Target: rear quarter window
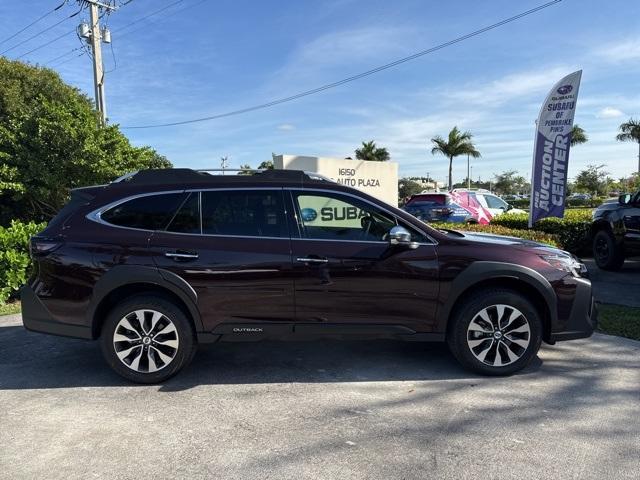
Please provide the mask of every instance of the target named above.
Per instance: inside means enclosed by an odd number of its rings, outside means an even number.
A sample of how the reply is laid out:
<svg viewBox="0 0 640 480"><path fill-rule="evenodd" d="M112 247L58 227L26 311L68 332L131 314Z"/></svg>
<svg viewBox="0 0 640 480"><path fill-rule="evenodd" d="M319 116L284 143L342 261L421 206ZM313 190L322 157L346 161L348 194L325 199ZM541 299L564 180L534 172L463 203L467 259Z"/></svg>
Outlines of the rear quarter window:
<svg viewBox="0 0 640 480"><path fill-rule="evenodd" d="M169 193L161 194L147 195L129 200L115 206L103 212L99 217L105 222L118 226L148 230L155 230L164 229L169 221L173 216L185 197L185 193Z"/></svg>

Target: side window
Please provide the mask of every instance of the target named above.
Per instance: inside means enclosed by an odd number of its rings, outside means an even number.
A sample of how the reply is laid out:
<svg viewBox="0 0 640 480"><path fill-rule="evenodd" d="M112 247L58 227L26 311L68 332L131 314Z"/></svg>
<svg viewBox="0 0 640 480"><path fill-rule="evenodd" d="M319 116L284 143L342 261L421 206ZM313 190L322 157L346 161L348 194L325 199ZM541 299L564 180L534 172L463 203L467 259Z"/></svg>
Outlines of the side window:
<svg viewBox="0 0 640 480"><path fill-rule="evenodd" d="M503 200L493 195L484 195L484 197L490 209L491 208L495 209L499 209L501 208L506 209L507 205Z"/></svg>
<svg viewBox="0 0 640 480"><path fill-rule="evenodd" d="M120 204L106 211L101 214L101 219L108 223L119 226L149 230L154 230L163 229L174 214L181 202L186 196L182 193L172 193L168 194L157 194L138 197Z"/></svg>
<svg viewBox="0 0 640 480"><path fill-rule="evenodd" d="M207 234L249 236L285 237L289 236L286 221L282 190L234 190L208 191L202 192L202 233Z"/></svg>
<svg viewBox="0 0 640 480"><path fill-rule="evenodd" d="M200 209L199 192L191 192L178 211L167 228L167 231L172 232L181 233L200 234L201 232L200 217Z"/></svg>
<svg viewBox="0 0 640 480"><path fill-rule="evenodd" d="M371 205L353 198L331 193L322 193L300 192L295 194L303 237L313 239L383 241L391 228L397 224L394 217Z"/></svg>

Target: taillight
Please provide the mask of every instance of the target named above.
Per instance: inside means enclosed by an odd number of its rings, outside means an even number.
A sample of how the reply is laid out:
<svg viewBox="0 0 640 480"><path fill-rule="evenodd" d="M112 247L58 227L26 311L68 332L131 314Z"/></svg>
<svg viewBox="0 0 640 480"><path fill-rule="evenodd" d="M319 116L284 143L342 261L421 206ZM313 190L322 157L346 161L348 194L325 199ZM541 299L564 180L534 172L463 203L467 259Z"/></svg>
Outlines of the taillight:
<svg viewBox="0 0 640 480"><path fill-rule="evenodd" d="M446 216L450 215L453 211L452 209L447 207L442 207L444 208L439 208L433 209L433 212L436 214Z"/></svg>
<svg viewBox="0 0 640 480"><path fill-rule="evenodd" d="M41 236L33 236L30 240L30 252L32 256L42 256L48 254L52 252L62 245L62 241L54 238Z"/></svg>

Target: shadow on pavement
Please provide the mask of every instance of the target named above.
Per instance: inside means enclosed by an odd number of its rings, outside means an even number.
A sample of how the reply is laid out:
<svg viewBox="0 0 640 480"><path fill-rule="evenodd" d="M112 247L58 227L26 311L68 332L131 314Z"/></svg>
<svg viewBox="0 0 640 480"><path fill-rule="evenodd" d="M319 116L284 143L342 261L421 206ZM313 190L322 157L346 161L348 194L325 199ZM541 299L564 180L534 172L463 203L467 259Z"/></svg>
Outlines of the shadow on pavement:
<svg viewBox="0 0 640 480"><path fill-rule="evenodd" d="M357 341L318 340L314 341L271 341L240 343L221 343L201 346L191 365L161 386L159 391L180 391L199 385L220 384L247 384L300 382L309 383L467 379L481 378L462 369L448 351L446 345L437 343L418 343L389 340ZM26 331L22 326L7 326L0 329L0 390L57 388L103 386L129 386L133 385L112 372L103 359L97 342L49 336ZM538 358L521 375L537 370L542 363Z"/></svg>

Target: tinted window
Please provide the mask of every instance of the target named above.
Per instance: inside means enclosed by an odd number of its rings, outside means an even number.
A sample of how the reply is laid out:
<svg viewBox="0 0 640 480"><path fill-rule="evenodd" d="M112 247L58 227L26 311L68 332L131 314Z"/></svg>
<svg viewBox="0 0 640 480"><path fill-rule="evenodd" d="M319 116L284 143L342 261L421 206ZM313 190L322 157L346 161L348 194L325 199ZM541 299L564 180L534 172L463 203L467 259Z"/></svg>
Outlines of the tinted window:
<svg viewBox="0 0 640 480"><path fill-rule="evenodd" d="M152 230L163 229L178 207L185 196L183 193L174 193L170 194L161 194L144 196L127 201L104 212L101 215L102 220L115 225L133 228Z"/></svg>
<svg viewBox="0 0 640 480"><path fill-rule="evenodd" d="M423 194L421 195L415 195L409 200L408 204L413 204L418 202L422 203L426 203L437 204L443 205L447 203L447 196L443 194Z"/></svg>
<svg viewBox="0 0 640 480"><path fill-rule="evenodd" d="M297 195L300 222L303 230L303 234L306 238L340 240L383 241L391 228L397 224L394 217L366 203L342 195L301 193Z"/></svg>
<svg viewBox="0 0 640 480"><path fill-rule="evenodd" d="M201 234L200 217L200 213L199 192L192 192L184 202L167 228L167 231L181 233Z"/></svg>
<svg viewBox="0 0 640 480"><path fill-rule="evenodd" d="M202 192L202 229L204 234L231 235L247 236L288 237L288 233L281 190L258 190L254 191L214 191Z"/></svg>

